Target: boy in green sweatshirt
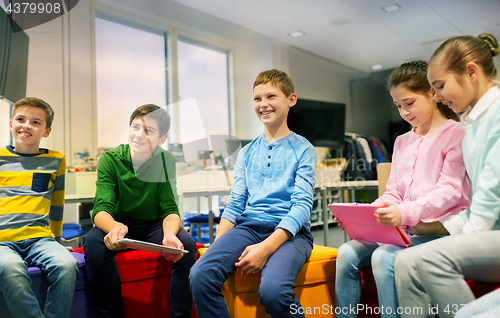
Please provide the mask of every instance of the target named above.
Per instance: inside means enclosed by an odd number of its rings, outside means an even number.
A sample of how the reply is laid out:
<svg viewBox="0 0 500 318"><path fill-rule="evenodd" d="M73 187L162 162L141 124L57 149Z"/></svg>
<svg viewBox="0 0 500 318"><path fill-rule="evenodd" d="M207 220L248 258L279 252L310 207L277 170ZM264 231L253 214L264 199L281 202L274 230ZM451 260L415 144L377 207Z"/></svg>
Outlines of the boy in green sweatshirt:
<svg viewBox="0 0 500 318"><path fill-rule="evenodd" d="M121 283L114 255L126 247L117 241L125 237L188 250L189 254L179 255L164 254L164 257L172 263L172 271L170 285L171 317L191 317L192 299L188 284L189 271L195 260L195 242L182 226L178 211L175 164L176 160L172 154L160 147L167 140L167 133L170 126L170 118L166 110L155 105L149 104L138 107L131 115L128 139L128 144L123 144L102 155L98 163L96 189L92 218L96 226L87 233L84 247L87 273L92 297L97 309L99 317L125 317L121 295Z"/></svg>

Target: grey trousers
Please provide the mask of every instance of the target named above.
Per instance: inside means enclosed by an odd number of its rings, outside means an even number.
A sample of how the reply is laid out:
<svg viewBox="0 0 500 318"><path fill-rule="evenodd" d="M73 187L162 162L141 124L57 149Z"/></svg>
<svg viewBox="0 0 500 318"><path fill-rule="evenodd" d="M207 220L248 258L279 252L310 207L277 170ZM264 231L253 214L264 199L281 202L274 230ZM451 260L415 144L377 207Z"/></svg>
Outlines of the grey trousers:
<svg viewBox="0 0 500 318"><path fill-rule="evenodd" d="M438 313L440 318L451 318L459 311L461 307L475 299L465 280L470 279L485 282L500 283L500 231L489 231L476 234L449 236L407 249L398 254L395 261L395 277L399 303L403 310L402 318L433 317Z"/></svg>

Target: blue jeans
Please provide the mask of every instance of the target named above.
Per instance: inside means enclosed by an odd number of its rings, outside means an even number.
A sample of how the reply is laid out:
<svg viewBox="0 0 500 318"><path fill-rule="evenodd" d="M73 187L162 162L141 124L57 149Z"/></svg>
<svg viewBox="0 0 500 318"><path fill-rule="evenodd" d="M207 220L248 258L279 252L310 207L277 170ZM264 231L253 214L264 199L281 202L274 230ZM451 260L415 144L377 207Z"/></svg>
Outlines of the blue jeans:
<svg viewBox="0 0 500 318"><path fill-rule="evenodd" d="M15 242L0 242L0 290L10 311L14 317L54 317L58 318L70 316L75 284L78 273L78 262L65 247L58 243L55 239L46 237L31 239ZM37 266L46 274L49 285L43 310L41 309L35 294L30 287L32 282L29 276L28 267Z"/></svg>
<svg viewBox="0 0 500 318"><path fill-rule="evenodd" d="M380 313L383 318L398 318L401 316L396 312L399 305L397 297L394 274L394 264L397 253L406 248L401 246L356 240L352 240L342 245L339 249L337 257L336 280L335 288L336 294L337 318L357 317L357 307L360 302L361 292L361 277L360 273L363 268L371 265L374 277L376 281ZM429 235L427 236L411 236L411 246L421 244L435 239L442 236Z"/></svg>
<svg viewBox="0 0 500 318"><path fill-rule="evenodd" d="M86 235L84 247L87 274L91 296L97 310L98 317L125 317L121 293L121 284L119 271L114 257L117 252L108 249L103 240L106 234L95 226ZM189 253L183 255L181 259L175 263L171 263L171 271L170 286L164 286L170 289L170 317L174 318L181 317L191 317L192 305L192 296L188 284L189 270L196 260L196 245L190 234L181 227L177 234L184 247ZM138 224L127 222L123 222L128 228L127 238L136 239L162 245L163 235L162 220L153 222Z"/></svg>
<svg viewBox="0 0 500 318"><path fill-rule="evenodd" d="M277 224L273 222L238 216L236 220L236 226L217 239L191 269L189 280L199 318L214 317L230 317L221 290L221 286L236 269L235 264L241 254L247 246L260 243L274 232ZM312 233L304 226L294 237L284 243L270 256L261 272L261 282L258 294L261 303L272 317L303 317L303 315L292 315L292 312L298 312L301 306L293 291L295 279L310 256L312 249Z"/></svg>

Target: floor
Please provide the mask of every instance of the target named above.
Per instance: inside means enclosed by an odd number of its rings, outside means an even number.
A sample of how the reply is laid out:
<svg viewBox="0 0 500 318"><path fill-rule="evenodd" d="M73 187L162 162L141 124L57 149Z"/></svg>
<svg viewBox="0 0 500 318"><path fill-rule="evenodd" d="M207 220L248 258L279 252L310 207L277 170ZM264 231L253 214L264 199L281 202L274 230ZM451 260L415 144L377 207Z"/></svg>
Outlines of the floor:
<svg viewBox="0 0 500 318"><path fill-rule="evenodd" d="M328 232L328 241L325 245L324 238L324 232L322 227L316 227L311 229L313 236L314 244L332 247L336 247L337 248L345 242L345 238L344 233L341 228L335 224L330 224Z"/></svg>

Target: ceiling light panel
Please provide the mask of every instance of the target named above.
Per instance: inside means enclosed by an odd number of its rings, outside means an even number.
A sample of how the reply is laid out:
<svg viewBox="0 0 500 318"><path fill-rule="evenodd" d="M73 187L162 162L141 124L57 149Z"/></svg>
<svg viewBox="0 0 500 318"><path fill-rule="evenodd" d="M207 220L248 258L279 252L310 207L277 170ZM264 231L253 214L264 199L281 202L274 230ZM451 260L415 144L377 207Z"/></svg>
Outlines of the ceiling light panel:
<svg viewBox="0 0 500 318"><path fill-rule="evenodd" d="M396 4L391 4L393 5L389 5L382 8L384 10L387 12L391 12L396 11L402 8L400 6Z"/></svg>
<svg viewBox="0 0 500 318"><path fill-rule="evenodd" d="M288 35L294 38L297 38L305 35L305 33L301 31L295 31L288 33Z"/></svg>

